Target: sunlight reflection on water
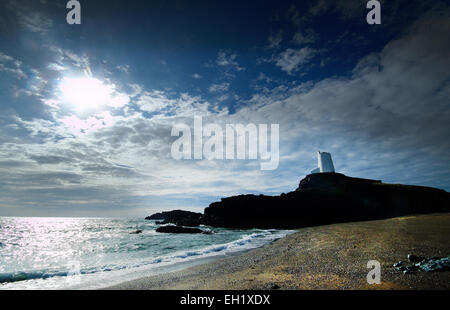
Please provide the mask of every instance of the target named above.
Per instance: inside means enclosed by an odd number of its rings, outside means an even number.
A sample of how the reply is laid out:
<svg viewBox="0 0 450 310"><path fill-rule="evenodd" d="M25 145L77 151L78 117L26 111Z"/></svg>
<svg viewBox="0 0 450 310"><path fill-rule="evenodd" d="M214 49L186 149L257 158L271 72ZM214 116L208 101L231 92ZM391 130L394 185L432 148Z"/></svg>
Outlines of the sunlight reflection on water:
<svg viewBox="0 0 450 310"><path fill-rule="evenodd" d="M0 289L44 289L101 287L112 283L142 276L147 273L181 262L191 261L195 259L214 256L260 246L287 233L278 231L214 229L217 233L210 235L184 235L160 234L155 232L157 225L152 221L128 219L59 218L0 218ZM129 234L137 230L142 230L143 234Z"/></svg>

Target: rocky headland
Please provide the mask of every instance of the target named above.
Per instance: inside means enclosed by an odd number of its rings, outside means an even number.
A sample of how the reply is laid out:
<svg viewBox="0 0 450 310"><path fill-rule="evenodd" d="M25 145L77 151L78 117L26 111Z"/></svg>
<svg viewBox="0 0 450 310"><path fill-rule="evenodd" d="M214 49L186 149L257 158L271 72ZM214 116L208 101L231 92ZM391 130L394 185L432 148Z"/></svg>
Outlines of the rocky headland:
<svg viewBox="0 0 450 310"><path fill-rule="evenodd" d="M225 198L211 204L205 209L204 214L178 210L155 214L146 218L150 220L161 220L165 223L172 223L178 226L194 227L202 224L215 227L236 228L288 229L357 221L385 219L413 214L424 214L450 211L450 193L443 190L429 187L394 184L387 184L377 180L349 177L339 173L320 173L308 175L300 181L298 188L294 191L276 196L254 195L243 195Z"/></svg>

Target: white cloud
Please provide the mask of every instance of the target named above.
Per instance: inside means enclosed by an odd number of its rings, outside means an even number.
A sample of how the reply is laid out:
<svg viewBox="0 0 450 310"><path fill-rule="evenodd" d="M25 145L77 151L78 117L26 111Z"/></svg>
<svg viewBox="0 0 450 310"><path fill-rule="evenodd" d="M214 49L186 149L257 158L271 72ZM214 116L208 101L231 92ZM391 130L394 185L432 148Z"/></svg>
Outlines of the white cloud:
<svg viewBox="0 0 450 310"><path fill-rule="evenodd" d="M269 48L279 48L282 41L282 32L280 31L275 34L272 33L268 38L269 44Z"/></svg>
<svg viewBox="0 0 450 310"><path fill-rule="evenodd" d="M114 117L110 113L106 111L93 116L86 119L80 119L79 117L74 115L61 118L59 122L73 134L76 135L85 134L90 132L99 130L99 129L112 126L114 123Z"/></svg>
<svg viewBox="0 0 450 310"><path fill-rule="evenodd" d="M52 63L48 65L48 69L59 72L66 70L67 69L63 66L57 63Z"/></svg>
<svg viewBox="0 0 450 310"><path fill-rule="evenodd" d="M230 84L231 83L223 83L219 84L214 84L209 87L209 92L214 93L221 92L225 92L229 90Z"/></svg>
<svg viewBox="0 0 450 310"><path fill-rule="evenodd" d="M55 62L49 65L54 69L55 69L67 66L74 67L72 66L79 68L89 70L89 57L86 55L80 55L70 50L61 48L61 47L54 45L46 45L45 47L49 49L51 52L55 53Z"/></svg>
<svg viewBox="0 0 450 310"><path fill-rule="evenodd" d="M128 65L120 65L116 66L116 69L124 73L128 74L130 69L130 66Z"/></svg>
<svg viewBox="0 0 450 310"><path fill-rule="evenodd" d="M278 193L295 189L300 178L316 166L315 151L321 149L332 152L337 171L360 177L378 178L384 181L428 185L449 188L450 145L447 134L450 130L448 99L450 95L448 50L450 43L447 39L450 24L447 11L443 16L424 19L414 27L410 33L389 43L382 51L362 59L349 77L336 77L294 86L287 84L256 93L233 114L189 93L174 95L161 90L148 90L142 85L130 84L130 104L139 108L123 114L114 110L83 117L56 110L48 119L27 119L18 117L11 121L9 128L15 133L26 132L23 136L11 136L11 143L0 144L0 165L2 200L16 206L28 206L30 210L44 202L52 208L80 203L103 207L108 213L112 204L126 208L127 212L140 206L151 209L153 199L160 198L157 206L168 206L170 198L177 197L187 204L192 204L193 199L208 198L198 203L197 207L205 207L214 198L251 192ZM170 155L171 144L174 140L170 133L173 124L181 122L190 124L194 115L204 115L204 123L280 123L280 168L274 172L261 172L257 163L248 161L174 161ZM296 72L309 58L293 49L279 59L279 66L287 72ZM153 117L147 118L142 111L154 112ZM266 80L266 75L260 75L260 80Z"/></svg>
<svg viewBox="0 0 450 310"><path fill-rule="evenodd" d="M141 94L143 90L141 85L136 84L129 84L127 85L131 88L131 92L129 94L130 97L133 98Z"/></svg>
<svg viewBox="0 0 450 310"><path fill-rule="evenodd" d="M89 58L86 56L85 55L81 56L69 50L62 50L63 55L64 55L69 59L72 61L72 65L79 67L88 67L89 65Z"/></svg>
<svg viewBox="0 0 450 310"><path fill-rule="evenodd" d="M124 107L130 103L130 97L126 94L118 92L115 92L113 96L112 96L107 104L111 107L116 108L120 108Z"/></svg>
<svg viewBox="0 0 450 310"><path fill-rule="evenodd" d="M303 45L313 43L317 40L318 35L312 29L308 29L305 31L300 31L300 30L295 33L292 40L293 43L299 45Z"/></svg>
<svg viewBox="0 0 450 310"><path fill-rule="evenodd" d="M289 74L293 74L293 73L298 71L301 67L303 65L310 61L316 54L316 50L308 47L305 47L300 49L295 49L289 48L279 54L278 58L276 60L276 65Z"/></svg>
<svg viewBox="0 0 450 310"><path fill-rule="evenodd" d="M17 15L17 20L20 25L26 29L31 32L43 34L47 33L53 25L53 20L44 12L38 10L40 9L28 6L24 3L19 3L12 0L8 0L6 5L12 13Z"/></svg>
<svg viewBox="0 0 450 310"><path fill-rule="evenodd" d="M221 50L223 51L219 51L216 62L220 67L229 67L234 70L237 71L241 71L245 70L245 68L240 66L236 59L237 59L237 54L233 53L229 50Z"/></svg>
<svg viewBox="0 0 450 310"><path fill-rule="evenodd" d="M257 78L258 81L266 81L264 82L269 83L273 81L274 80L262 72L260 72Z"/></svg>
<svg viewBox="0 0 450 310"><path fill-rule="evenodd" d="M13 75L17 78L20 79L24 79L28 78L28 75L23 71L22 66L22 62L10 56L0 52L0 72L5 72L9 73Z"/></svg>
<svg viewBox="0 0 450 310"><path fill-rule="evenodd" d="M219 102L222 102L228 100L230 98L229 95L224 94L224 95L219 96L216 100Z"/></svg>
<svg viewBox="0 0 450 310"><path fill-rule="evenodd" d="M0 62L13 62L16 60L12 57L7 55L0 52Z"/></svg>
<svg viewBox="0 0 450 310"><path fill-rule="evenodd" d="M8 67L3 64L0 64L0 71L10 73L17 77L19 79L26 79L27 77L27 76L24 72L24 71L19 68L12 68Z"/></svg>
<svg viewBox="0 0 450 310"><path fill-rule="evenodd" d="M176 101L172 99L168 99L162 91L155 91L149 92L147 91L142 93L136 103L142 111L151 112L162 111L171 107Z"/></svg>
<svg viewBox="0 0 450 310"><path fill-rule="evenodd" d="M19 22L29 30L32 32L41 33L43 34L47 32L52 27L53 23L52 19L49 18L37 12L22 13L18 13L20 20Z"/></svg>

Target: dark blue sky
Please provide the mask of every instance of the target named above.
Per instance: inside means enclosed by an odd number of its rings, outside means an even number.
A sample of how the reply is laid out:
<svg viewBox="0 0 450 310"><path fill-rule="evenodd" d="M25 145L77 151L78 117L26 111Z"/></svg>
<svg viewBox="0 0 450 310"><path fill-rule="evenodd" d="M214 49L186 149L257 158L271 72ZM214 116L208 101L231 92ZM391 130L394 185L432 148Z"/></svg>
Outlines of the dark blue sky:
<svg viewBox="0 0 450 310"><path fill-rule="evenodd" d="M143 215L150 212L174 208L201 210L219 197L242 193L278 194L294 189L302 177L316 166L315 152L319 149L332 152L337 170L349 175L379 179L383 181L434 186L450 190L449 97L449 6L441 1L381 1L382 25L367 25L366 1L121 1L81 0L82 25L67 25L65 0L16 1L6 0L0 5L0 171L4 177L0 180L0 215L89 216ZM191 123L195 114L217 124L233 123L280 124L280 165L275 171L260 171L256 161L174 161L170 155L172 125L180 122Z"/></svg>

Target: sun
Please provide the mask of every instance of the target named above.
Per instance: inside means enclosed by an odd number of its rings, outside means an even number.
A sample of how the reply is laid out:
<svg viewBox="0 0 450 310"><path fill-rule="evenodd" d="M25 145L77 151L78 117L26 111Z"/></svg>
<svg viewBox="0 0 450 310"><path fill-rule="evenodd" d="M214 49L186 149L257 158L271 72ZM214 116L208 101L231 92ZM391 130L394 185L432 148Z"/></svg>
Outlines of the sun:
<svg viewBox="0 0 450 310"><path fill-rule="evenodd" d="M96 109L107 104L111 101L115 86L106 84L98 79L90 77L74 78L64 77L61 81L59 87L63 101L74 106L74 109L82 111L90 109Z"/></svg>

